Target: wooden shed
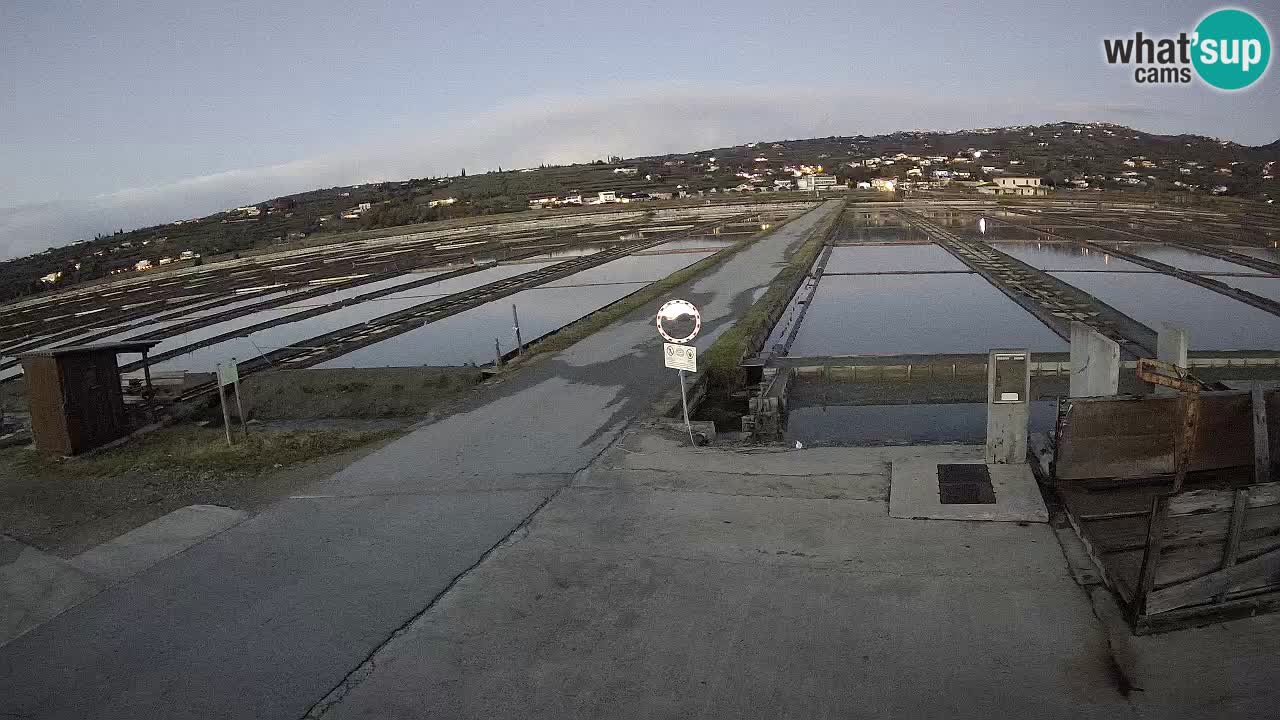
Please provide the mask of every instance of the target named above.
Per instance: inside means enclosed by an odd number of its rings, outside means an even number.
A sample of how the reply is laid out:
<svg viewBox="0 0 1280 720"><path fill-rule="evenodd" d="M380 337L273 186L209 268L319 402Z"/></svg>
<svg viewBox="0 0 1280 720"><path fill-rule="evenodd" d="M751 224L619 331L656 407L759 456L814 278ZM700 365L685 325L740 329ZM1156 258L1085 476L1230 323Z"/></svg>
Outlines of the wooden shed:
<svg viewBox="0 0 1280 720"><path fill-rule="evenodd" d="M144 357L160 341L136 341L52 348L20 354L25 377L35 446L41 451L61 455L76 455L127 435L131 428L124 401L117 355L123 353L141 353Z"/></svg>

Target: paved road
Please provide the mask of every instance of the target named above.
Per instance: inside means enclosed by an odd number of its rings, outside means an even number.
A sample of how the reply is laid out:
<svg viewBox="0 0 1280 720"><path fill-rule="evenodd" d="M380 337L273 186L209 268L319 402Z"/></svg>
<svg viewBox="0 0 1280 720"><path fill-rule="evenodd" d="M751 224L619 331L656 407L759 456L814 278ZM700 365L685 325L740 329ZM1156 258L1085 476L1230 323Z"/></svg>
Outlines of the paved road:
<svg viewBox="0 0 1280 720"><path fill-rule="evenodd" d="M674 381L658 360L661 346L650 324L653 308L647 308L561 352L477 392L463 411L420 429L290 499L103 594L0 649L0 714L34 718L294 718L302 716L385 642L571 480ZM705 331L698 344L703 348L749 306L776 273L782 258L843 203L834 200L763 239L679 293L703 308Z"/></svg>

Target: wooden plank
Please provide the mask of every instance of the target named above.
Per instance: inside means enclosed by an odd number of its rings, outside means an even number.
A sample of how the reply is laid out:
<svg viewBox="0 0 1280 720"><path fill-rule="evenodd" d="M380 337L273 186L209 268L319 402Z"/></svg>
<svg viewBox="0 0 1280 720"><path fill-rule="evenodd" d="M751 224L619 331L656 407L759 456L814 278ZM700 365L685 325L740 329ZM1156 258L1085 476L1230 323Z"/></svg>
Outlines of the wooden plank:
<svg viewBox="0 0 1280 720"><path fill-rule="evenodd" d="M1175 516L1169 515L1162 531L1162 540L1168 546L1180 546L1194 544L1219 544L1225 540L1230 529L1230 512L1217 512ZM1111 552L1143 548L1148 531L1146 518L1132 517L1121 517L1081 523L1083 530L1099 548L1101 552ZM1280 534L1280 504L1250 510L1243 523L1242 537L1248 539Z"/></svg>
<svg viewBox="0 0 1280 720"><path fill-rule="evenodd" d="M1225 603L1195 607L1189 607L1142 617L1134 627L1134 632L1138 635L1168 631L1193 626L1199 626L1212 622L1254 616L1259 614L1273 612L1280 609L1280 592L1268 591L1229 599Z"/></svg>
<svg viewBox="0 0 1280 720"><path fill-rule="evenodd" d="M1136 624L1140 616L1150 613L1148 599L1153 589L1156 572L1162 553L1164 524L1167 519L1168 497L1161 496L1155 498L1152 502L1144 551L1134 600L1130 609L1132 622Z"/></svg>
<svg viewBox="0 0 1280 720"><path fill-rule="evenodd" d="M1170 499L1170 514L1174 516L1231 511L1235 505L1235 491L1230 489L1204 489L1184 492ZM1247 508L1258 508L1280 504L1280 481L1247 487Z"/></svg>
<svg viewBox="0 0 1280 720"><path fill-rule="evenodd" d="M1161 588L1191 580L1212 573L1220 568L1222 547L1214 545L1167 547L1156 580L1156 587ZM1237 561L1250 559L1280 548L1280 536L1265 536L1260 538L1250 539L1242 539L1237 549Z"/></svg>
<svg viewBox="0 0 1280 720"><path fill-rule="evenodd" d="M1274 550L1231 567L1186 582L1150 592L1146 597L1146 614L1154 614L1209 601L1213 597L1246 580L1256 581L1265 585L1280 583L1280 550Z"/></svg>
<svg viewBox="0 0 1280 720"><path fill-rule="evenodd" d="M1236 563L1239 546L1244 525L1249 493L1248 489L1237 489L1235 493L1235 501L1230 520L1229 528L1224 544L1220 569L1229 568ZM1226 593L1219 593L1215 598L1215 602L1223 602Z"/></svg>
<svg viewBox="0 0 1280 720"><path fill-rule="evenodd" d="M1210 545L1192 545L1176 547L1165 546L1155 578L1154 589L1161 589L1201 577L1220 570L1222 545ZM1128 550L1101 554L1095 561L1114 577L1136 579L1140 570L1142 550ZM1243 539L1239 545L1238 560L1247 560L1273 550L1280 549L1280 536L1268 536L1255 539ZM1231 592L1247 589L1243 586L1232 587Z"/></svg>
<svg viewBox="0 0 1280 720"><path fill-rule="evenodd" d="M1259 383L1254 383L1251 388L1251 404L1253 429L1254 481L1257 485L1270 482L1271 468L1268 425L1266 403L1263 388Z"/></svg>
<svg viewBox="0 0 1280 720"><path fill-rule="evenodd" d="M1063 409L1057 425L1054 464L1054 482L1105 478L1140 478L1173 474L1175 470L1175 447L1180 428L1179 397L1158 397L1138 398L1117 397L1113 398L1074 398L1061 401ZM1253 465L1250 401L1250 393L1225 391L1200 393L1200 418L1196 428L1189 472L1239 467Z"/></svg>
<svg viewBox="0 0 1280 720"><path fill-rule="evenodd" d="M1237 489L1235 493L1235 502L1229 523L1229 528L1225 539L1222 565L1223 569L1231 566L1235 563L1242 534L1245 524L1245 515L1248 504L1249 489Z"/></svg>

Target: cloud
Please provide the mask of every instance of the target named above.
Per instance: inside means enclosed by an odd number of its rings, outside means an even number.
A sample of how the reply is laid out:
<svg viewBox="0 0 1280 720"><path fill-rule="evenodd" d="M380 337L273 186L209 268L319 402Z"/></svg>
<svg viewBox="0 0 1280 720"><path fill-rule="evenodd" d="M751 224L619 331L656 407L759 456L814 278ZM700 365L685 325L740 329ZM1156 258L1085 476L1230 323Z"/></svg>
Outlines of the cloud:
<svg viewBox="0 0 1280 720"><path fill-rule="evenodd" d="M108 232L210 214L218 210L321 187L456 173L464 167L472 171L588 161L611 154L629 156L683 152L762 140L879 133L912 128L946 130L1068 120L1117 120L1148 116L1141 106L1087 105L980 97L949 98L857 93L823 87L721 86L711 89L689 85L635 86L606 96L537 95L514 100L485 111L421 123L407 118L400 126L414 128L370 144L334 148L331 152L290 162L193 177L162 185L124 189L100 195L0 209L0 256L12 257Z"/></svg>

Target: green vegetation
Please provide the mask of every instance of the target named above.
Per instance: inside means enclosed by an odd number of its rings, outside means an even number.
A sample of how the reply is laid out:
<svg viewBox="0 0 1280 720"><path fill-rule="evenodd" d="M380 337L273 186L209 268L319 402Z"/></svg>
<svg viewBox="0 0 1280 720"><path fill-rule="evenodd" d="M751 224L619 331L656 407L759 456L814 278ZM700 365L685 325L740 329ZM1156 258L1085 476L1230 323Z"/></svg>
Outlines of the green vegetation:
<svg viewBox="0 0 1280 720"><path fill-rule="evenodd" d="M778 317L788 304L819 255L838 219L838 215L816 230L810 238L797 250L770 284L766 292L733 327L721 334L699 360L700 370L706 373L708 386L717 392L726 394L739 388L743 380L742 361L751 354L757 352L766 340Z"/></svg>

